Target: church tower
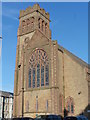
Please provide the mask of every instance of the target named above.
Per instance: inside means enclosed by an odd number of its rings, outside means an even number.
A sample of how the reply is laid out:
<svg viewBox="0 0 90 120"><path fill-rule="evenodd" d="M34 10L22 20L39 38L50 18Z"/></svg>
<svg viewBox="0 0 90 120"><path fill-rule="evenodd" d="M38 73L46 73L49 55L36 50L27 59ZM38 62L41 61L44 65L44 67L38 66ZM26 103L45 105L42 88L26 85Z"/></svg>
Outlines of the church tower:
<svg viewBox="0 0 90 120"><path fill-rule="evenodd" d="M34 117L40 114L58 114L59 111L58 106L59 103L58 98L58 85L56 81L57 81L57 68L56 70L57 64L57 59L56 61L57 53L57 46L58 46L56 41L51 42L51 32L49 26L50 19L49 17L49 13L48 13L37 4L36 3L33 7L29 7L25 10L21 10L20 12L19 21L19 25L17 38L17 42L16 61L15 71L14 88L14 100L13 117Z"/></svg>
<svg viewBox="0 0 90 120"><path fill-rule="evenodd" d="M45 12L45 10L41 8L40 7L38 4L36 4L31 8L32 7L28 7L25 11L23 10L20 11L20 15L19 18L20 22L19 27L18 35L23 36L26 34L31 33L32 33L37 29L39 29L43 34L49 38L51 38L51 32L49 28L49 24L50 20L49 17L49 13Z"/></svg>

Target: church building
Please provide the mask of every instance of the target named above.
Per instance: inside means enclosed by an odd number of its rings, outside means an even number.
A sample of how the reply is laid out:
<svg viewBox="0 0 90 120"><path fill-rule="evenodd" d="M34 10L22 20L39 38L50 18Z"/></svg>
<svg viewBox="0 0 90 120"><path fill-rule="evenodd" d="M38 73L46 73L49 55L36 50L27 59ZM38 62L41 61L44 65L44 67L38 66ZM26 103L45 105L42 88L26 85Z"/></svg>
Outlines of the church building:
<svg viewBox="0 0 90 120"><path fill-rule="evenodd" d="M50 22L49 13L47 12L37 4L33 4L35 5L33 7L29 7L25 10L21 10L20 12L19 21L19 26L17 36L17 40L16 61L15 71L14 88L14 100L13 113L13 117L35 117L39 115L47 115L49 114L64 115L64 111L66 110L67 114L70 115L75 116L83 113L83 114L87 115L88 107L90 103L89 95L90 95L89 91L90 87L90 71L88 68L88 64L86 63L58 44L56 40L52 40L51 35L51 31L49 26Z"/></svg>

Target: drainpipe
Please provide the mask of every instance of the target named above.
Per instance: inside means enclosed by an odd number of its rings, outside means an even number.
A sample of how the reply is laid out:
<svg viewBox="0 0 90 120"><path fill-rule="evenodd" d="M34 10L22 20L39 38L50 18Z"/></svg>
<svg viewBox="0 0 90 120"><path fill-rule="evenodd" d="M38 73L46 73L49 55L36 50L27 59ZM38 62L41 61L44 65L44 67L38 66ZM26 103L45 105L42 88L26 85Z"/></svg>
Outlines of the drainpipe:
<svg viewBox="0 0 90 120"><path fill-rule="evenodd" d="M21 76L23 76L22 81L22 117L23 119L24 109L24 45L22 48L23 53L22 51L23 55L22 68L23 72L22 70L23 75Z"/></svg>
<svg viewBox="0 0 90 120"><path fill-rule="evenodd" d="M66 111L65 106L65 84L64 71L64 51L62 52L63 58L63 99L64 111L64 118L65 116L65 109Z"/></svg>

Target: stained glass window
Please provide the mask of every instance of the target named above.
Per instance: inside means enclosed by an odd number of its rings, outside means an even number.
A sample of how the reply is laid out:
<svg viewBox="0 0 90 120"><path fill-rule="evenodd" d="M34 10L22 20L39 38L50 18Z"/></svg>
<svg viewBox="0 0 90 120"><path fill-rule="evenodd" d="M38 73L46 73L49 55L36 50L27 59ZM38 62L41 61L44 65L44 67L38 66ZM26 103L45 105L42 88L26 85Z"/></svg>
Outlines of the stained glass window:
<svg viewBox="0 0 90 120"><path fill-rule="evenodd" d="M36 48L32 53L29 60L29 88L31 88L32 86L32 88L45 86L49 85L49 63L47 53L42 49L38 49Z"/></svg>
<svg viewBox="0 0 90 120"><path fill-rule="evenodd" d="M31 68L29 71L29 87L31 87Z"/></svg>
<svg viewBox="0 0 90 120"><path fill-rule="evenodd" d="M70 112L70 105L68 103L68 112Z"/></svg>
<svg viewBox="0 0 90 120"><path fill-rule="evenodd" d="M33 68L33 89L35 86L35 68Z"/></svg>
<svg viewBox="0 0 90 120"><path fill-rule="evenodd" d="M40 85L40 66L41 65L37 64L37 87L41 86Z"/></svg>
<svg viewBox="0 0 90 120"><path fill-rule="evenodd" d="M46 79L45 84L48 85L49 85L49 69L47 64L46 67L46 71L45 69L46 75L45 74Z"/></svg>
<svg viewBox="0 0 90 120"><path fill-rule="evenodd" d="M74 112L74 102L72 97L68 97L67 100L67 107L68 113L73 114Z"/></svg>
<svg viewBox="0 0 90 120"><path fill-rule="evenodd" d="M75 112L73 110L73 104L71 102L71 113Z"/></svg>
<svg viewBox="0 0 90 120"><path fill-rule="evenodd" d="M41 86L44 86L44 66L41 66Z"/></svg>

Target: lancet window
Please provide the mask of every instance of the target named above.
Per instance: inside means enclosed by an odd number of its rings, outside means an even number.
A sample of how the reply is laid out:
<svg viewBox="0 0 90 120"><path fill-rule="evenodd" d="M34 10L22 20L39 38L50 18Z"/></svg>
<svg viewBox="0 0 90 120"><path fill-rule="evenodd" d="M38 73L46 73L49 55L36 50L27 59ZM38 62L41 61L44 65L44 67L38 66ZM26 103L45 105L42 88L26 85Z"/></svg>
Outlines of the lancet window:
<svg viewBox="0 0 90 120"><path fill-rule="evenodd" d="M74 112L74 102L72 97L68 97L66 103L67 101L66 106L68 113L69 113L73 114Z"/></svg>

